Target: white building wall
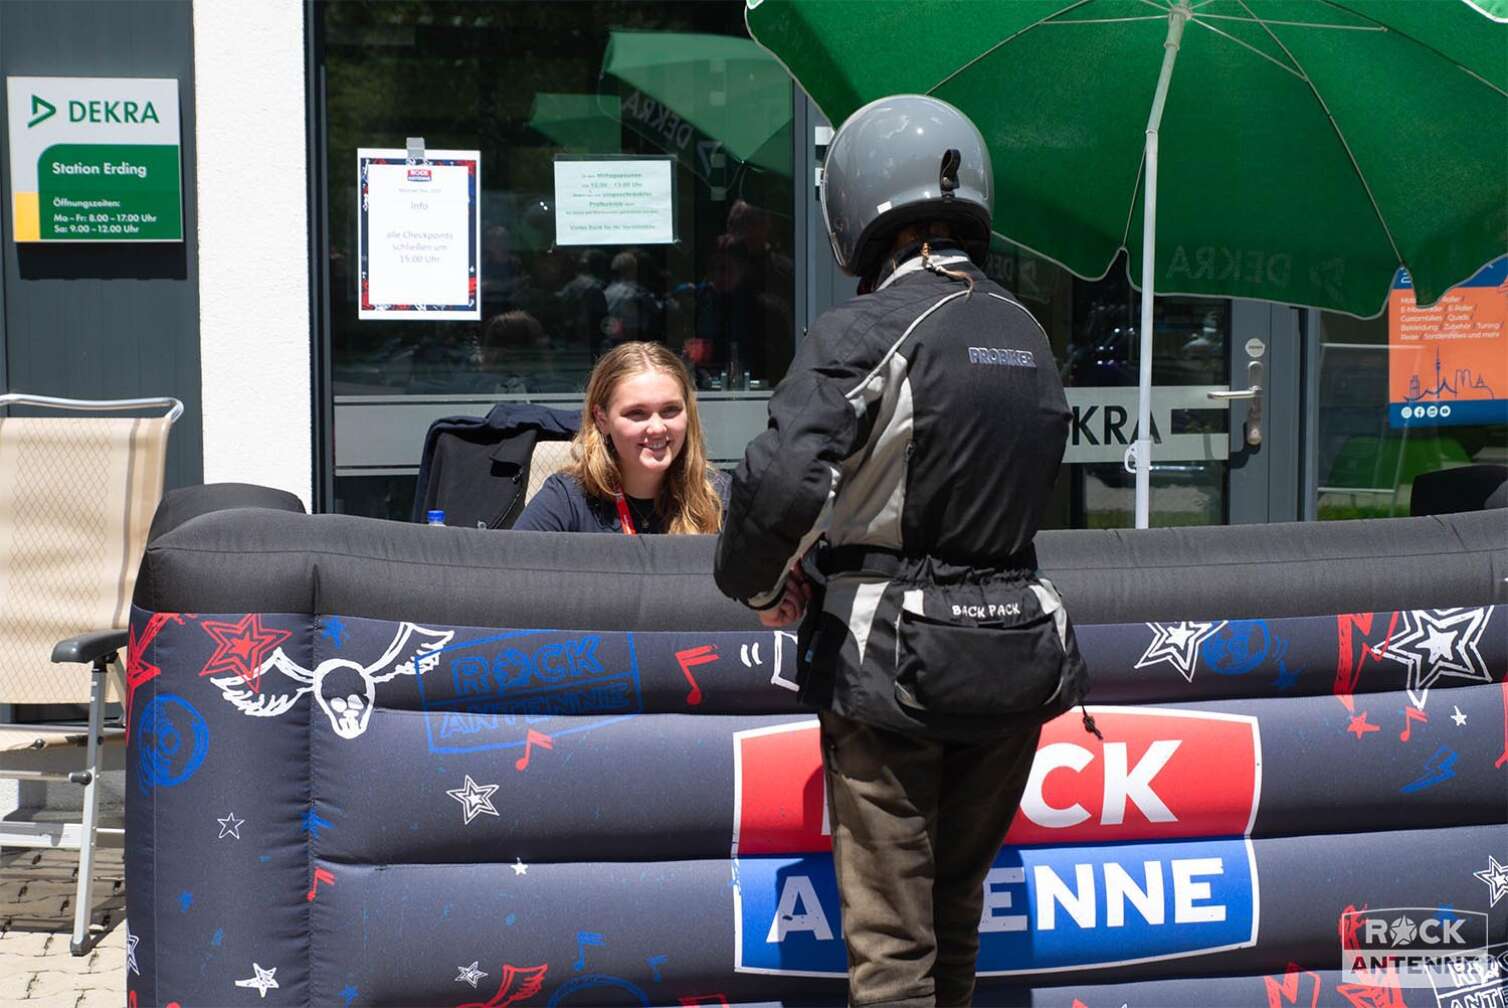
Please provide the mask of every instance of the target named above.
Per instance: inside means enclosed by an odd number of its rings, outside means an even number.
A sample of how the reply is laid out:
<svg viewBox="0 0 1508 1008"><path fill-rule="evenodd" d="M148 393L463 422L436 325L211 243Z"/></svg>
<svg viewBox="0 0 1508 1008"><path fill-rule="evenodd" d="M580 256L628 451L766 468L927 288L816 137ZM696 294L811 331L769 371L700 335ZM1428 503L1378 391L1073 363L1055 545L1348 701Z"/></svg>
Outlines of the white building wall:
<svg viewBox="0 0 1508 1008"><path fill-rule="evenodd" d="M311 505L313 464L311 328L309 290L304 13L300 0L193 0L197 148L199 269L205 482L249 482L288 490Z"/></svg>

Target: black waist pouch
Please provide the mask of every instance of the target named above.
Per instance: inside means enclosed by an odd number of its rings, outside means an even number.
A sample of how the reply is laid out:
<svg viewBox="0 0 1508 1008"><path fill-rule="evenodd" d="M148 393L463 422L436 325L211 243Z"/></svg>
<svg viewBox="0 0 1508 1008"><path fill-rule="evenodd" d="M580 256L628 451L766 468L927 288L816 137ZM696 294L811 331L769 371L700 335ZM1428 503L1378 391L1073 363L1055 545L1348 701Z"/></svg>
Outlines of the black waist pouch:
<svg viewBox="0 0 1508 1008"><path fill-rule="evenodd" d="M896 626L895 649L895 698L902 707L924 716L1045 721L1069 709L1081 700L1088 679L1062 601L1051 583L1040 579L1014 579L968 584L906 589Z"/></svg>

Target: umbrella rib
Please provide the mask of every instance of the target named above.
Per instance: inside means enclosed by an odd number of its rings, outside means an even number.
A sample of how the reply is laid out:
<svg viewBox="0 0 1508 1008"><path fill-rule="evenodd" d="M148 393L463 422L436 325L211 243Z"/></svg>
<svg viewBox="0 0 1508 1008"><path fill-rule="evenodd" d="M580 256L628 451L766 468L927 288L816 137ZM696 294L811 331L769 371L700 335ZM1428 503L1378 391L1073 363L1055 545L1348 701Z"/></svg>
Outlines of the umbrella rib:
<svg viewBox="0 0 1508 1008"><path fill-rule="evenodd" d="M1267 60L1285 71L1302 80L1306 79L1300 71L1277 60L1269 54L1230 34L1204 22L1201 18L1196 16L1190 20L1211 32L1247 49L1262 58Z"/></svg>
<svg viewBox="0 0 1508 1008"><path fill-rule="evenodd" d="M1508 91L1483 77L1472 69L1461 64L1436 48L1406 33L1394 32L1395 35L1423 48L1457 69L1480 82L1501 96L1508 97ZM1327 5L1368 20L1373 20L1360 11L1354 11L1331 0L1319 0Z"/></svg>
<svg viewBox="0 0 1508 1008"><path fill-rule="evenodd" d="M1092 0L1076 0L1062 8L1030 24L1024 26L1005 38L1002 39L977 56L958 67L923 93L930 95L1002 47L1033 28L1078 7L1086 5Z"/></svg>
<svg viewBox="0 0 1508 1008"><path fill-rule="evenodd" d="M1057 26L1137 22L1142 21L1166 21L1165 15L1149 15L1145 16L1110 18L1088 19L1073 18L1059 21L1045 20L1039 23L1042 26L1052 25Z"/></svg>
<svg viewBox="0 0 1508 1008"><path fill-rule="evenodd" d="M1204 14L1200 16L1205 18L1234 21L1245 23L1313 28L1375 32L1387 32L1387 28L1381 25L1363 26L1274 20L1264 21L1254 18L1245 18L1229 15Z"/></svg>
<svg viewBox="0 0 1508 1008"><path fill-rule="evenodd" d="M1129 252L1128 240L1130 228L1135 217L1135 209L1136 199L1143 186L1146 163L1146 152L1145 145L1143 145L1136 176L1136 180L1128 207L1126 221L1123 230L1120 248ZM1129 278L1129 259L1127 270Z"/></svg>
<svg viewBox="0 0 1508 1008"><path fill-rule="evenodd" d="M1244 0L1236 0L1256 21L1299 70L1305 83L1324 113L1360 181L1377 218L1400 264L1406 264L1398 245L1363 171L1333 114L1300 62L1264 21L1255 14Z"/></svg>

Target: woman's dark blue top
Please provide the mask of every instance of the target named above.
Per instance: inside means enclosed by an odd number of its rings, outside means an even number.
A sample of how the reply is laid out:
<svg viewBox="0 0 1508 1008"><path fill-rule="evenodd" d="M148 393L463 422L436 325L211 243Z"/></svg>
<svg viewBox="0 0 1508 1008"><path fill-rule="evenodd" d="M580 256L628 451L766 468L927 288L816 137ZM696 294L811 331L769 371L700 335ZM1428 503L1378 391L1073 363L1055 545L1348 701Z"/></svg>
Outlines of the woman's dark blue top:
<svg viewBox="0 0 1508 1008"><path fill-rule="evenodd" d="M599 501L589 498L576 478L563 473L556 473L548 478L512 526L515 530L620 533L622 529L615 501ZM655 512L652 501L626 496L636 531L642 534L658 534L666 531L664 519ZM713 471L712 482L726 512L731 479L724 471Z"/></svg>

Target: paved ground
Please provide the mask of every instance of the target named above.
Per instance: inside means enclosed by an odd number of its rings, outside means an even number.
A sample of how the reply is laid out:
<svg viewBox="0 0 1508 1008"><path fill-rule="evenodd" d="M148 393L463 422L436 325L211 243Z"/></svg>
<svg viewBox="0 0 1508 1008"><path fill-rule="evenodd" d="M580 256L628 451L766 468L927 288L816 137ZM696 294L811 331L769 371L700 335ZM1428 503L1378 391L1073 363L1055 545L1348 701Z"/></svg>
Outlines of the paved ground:
<svg viewBox="0 0 1508 1008"><path fill-rule="evenodd" d="M27 1008L120 1008L124 1003L125 931L125 901L121 851L98 850L92 906L94 929L102 937L87 955L75 958L69 951L77 851L7 851L0 859L0 1005L23 1005Z"/></svg>

